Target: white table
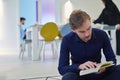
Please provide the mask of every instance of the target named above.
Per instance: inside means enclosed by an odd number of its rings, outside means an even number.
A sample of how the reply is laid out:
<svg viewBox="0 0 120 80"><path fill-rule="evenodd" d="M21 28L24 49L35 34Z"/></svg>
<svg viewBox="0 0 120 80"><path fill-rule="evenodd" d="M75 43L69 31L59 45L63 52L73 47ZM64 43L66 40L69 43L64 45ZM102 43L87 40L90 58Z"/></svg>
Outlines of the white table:
<svg viewBox="0 0 120 80"><path fill-rule="evenodd" d="M39 44L38 31L39 27L37 27L41 25L34 25L30 26L27 30L27 34L28 38L31 38L32 40L32 49L30 50L28 50L28 56L30 56L32 60L39 60L39 54L38 50ZM28 49L30 49L30 46L28 46Z"/></svg>

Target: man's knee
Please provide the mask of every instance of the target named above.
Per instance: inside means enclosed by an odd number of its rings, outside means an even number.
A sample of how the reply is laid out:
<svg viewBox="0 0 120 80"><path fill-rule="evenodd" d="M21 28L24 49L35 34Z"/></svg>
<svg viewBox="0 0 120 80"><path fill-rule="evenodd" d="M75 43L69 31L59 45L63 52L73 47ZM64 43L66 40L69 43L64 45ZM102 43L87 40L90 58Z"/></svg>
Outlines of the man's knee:
<svg viewBox="0 0 120 80"><path fill-rule="evenodd" d="M117 65L117 70L120 71L120 65Z"/></svg>
<svg viewBox="0 0 120 80"><path fill-rule="evenodd" d="M64 74L62 78L62 80L79 80L79 78L78 74L70 72L65 74Z"/></svg>

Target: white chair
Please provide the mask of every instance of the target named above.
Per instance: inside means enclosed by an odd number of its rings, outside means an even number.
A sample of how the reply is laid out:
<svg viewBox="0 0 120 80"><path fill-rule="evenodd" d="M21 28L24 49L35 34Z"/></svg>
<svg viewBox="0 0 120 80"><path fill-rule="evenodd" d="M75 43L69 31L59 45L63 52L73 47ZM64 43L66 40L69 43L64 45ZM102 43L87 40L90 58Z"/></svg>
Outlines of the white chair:
<svg viewBox="0 0 120 80"><path fill-rule="evenodd" d="M26 50L26 44L28 47L28 56L29 56L31 48L31 41L32 43L31 36L31 31L26 31L26 39L22 40L20 46L19 58L22 59L23 59L24 54ZM21 35L21 34L20 33L20 35Z"/></svg>
<svg viewBox="0 0 120 80"><path fill-rule="evenodd" d="M20 44L20 49L19 58L22 59L23 59L24 54L26 50L26 46L27 44L31 44L32 41L30 40L24 40L23 43Z"/></svg>

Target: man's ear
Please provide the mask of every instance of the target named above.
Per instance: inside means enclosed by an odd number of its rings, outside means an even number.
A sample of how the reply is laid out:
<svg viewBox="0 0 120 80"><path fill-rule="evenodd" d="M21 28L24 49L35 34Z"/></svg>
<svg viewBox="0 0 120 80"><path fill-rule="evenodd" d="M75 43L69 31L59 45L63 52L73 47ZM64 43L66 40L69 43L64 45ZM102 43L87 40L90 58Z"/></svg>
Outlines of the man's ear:
<svg viewBox="0 0 120 80"><path fill-rule="evenodd" d="M74 32L75 32L75 30L71 30Z"/></svg>
<svg viewBox="0 0 120 80"><path fill-rule="evenodd" d="M75 32L75 28L71 28L72 31Z"/></svg>

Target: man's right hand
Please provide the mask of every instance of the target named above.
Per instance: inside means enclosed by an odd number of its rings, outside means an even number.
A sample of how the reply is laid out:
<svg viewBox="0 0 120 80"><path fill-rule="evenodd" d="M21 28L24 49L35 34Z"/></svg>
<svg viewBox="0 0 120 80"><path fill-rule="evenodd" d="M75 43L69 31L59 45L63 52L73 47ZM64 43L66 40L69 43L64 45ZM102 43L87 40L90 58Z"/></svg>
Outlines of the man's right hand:
<svg viewBox="0 0 120 80"><path fill-rule="evenodd" d="M79 65L79 67L77 67L81 70L84 70L94 68L98 66L100 64L95 63L97 62L88 61L84 63Z"/></svg>

